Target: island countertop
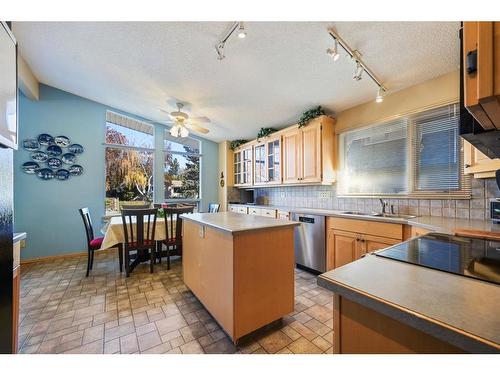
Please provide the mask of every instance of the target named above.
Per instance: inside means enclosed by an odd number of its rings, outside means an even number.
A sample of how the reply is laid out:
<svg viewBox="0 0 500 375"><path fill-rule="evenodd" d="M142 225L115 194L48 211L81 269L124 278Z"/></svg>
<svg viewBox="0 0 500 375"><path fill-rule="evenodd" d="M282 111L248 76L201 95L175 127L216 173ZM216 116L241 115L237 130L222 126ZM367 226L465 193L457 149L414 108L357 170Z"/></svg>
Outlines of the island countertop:
<svg viewBox="0 0 500 375"><path fill-rule="evenodd" d="M368 255L359 260L318 276L318 284L340 295L402 322L469 352L500 352L500 289L498 285L409 264L372 255Z"/></svg>
<svg viewBox="0 0 500 375"><path fill-rule="evenodd" d="M228 212L220 212L218 213L199 213L185 214L181 215L182 219L196 222L200 224L206 225L219 230L231 233L235 233L274 228L294 227L300 225L300 223L292 221L272 218L254 215L243 215L238 213Z"/></svg>

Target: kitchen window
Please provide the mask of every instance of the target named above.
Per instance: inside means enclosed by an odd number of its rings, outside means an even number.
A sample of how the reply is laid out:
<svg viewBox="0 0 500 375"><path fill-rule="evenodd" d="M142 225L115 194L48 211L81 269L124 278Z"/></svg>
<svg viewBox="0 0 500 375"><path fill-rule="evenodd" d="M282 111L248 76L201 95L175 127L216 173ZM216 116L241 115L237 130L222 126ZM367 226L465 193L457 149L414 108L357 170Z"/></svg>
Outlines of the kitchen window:
<svg viewBox="0 0 500 375"><path fill-rule="evenodd" d="M452 104L402 117L394 120L342 133L339 140L340 152L339 194L350 196L401 196L439 198L470 198L470 178L463 175L463 159L462 142L459 135L459 117L457 104Z"/></svg>
<svg viewBox="0 0 500 375"><path fill-rule="evenodd" d="M106 188L106 194L105 201L106 213L118 212L122 204L129 204L153 201L154 141L154 127L147 123L114 112L108 111L106 115L105 144L105 158L106 174L105 178Z"/></svg>
<svg viewBox="0 0 500 375"><path fill-rule="evenodd" d="M168 130L164 131L164 175L165 199L167 202L172 201L198 202L201 198L200 190L201 170L201 156L200 141L189 137L179 138L171 136Z"/></svg>

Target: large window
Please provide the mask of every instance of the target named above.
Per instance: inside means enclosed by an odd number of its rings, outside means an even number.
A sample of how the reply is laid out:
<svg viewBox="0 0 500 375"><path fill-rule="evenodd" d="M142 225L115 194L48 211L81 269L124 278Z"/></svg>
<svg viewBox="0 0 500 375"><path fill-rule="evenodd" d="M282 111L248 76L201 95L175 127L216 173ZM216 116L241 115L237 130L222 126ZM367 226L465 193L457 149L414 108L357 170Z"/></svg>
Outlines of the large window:
<svg viewBox="0 0 500 375"><path fill-rule="evenodd" d="M106 121L105 141L106 145L105 153L106 171L106 212L118 212L122 203L129 204L153 201L154 127L150 124L108 111Z"/></svg>
<svg viewBox="0 0 500 375"><path fill-rule="evenodd" d="M449 196L463 197L470 194L470 181L463 173L461 143L458 130L459 122L457 105L450 105L408 116L393 121L343 133L340 137L341 172L339 176L339 194L344 195L355 195L424 196L434 197L441 196Z"/></svg>
<svg viewBox="0 0 500 375"><path fill-rule="evenodd" d="M197 140L189 137L183 138L176 138L171 136L167 129L164 133L164 175L165 197L166 201L176 200L193 201L197 201L201 198L200 193L200 165L201 161L200 142Z"/></svg>

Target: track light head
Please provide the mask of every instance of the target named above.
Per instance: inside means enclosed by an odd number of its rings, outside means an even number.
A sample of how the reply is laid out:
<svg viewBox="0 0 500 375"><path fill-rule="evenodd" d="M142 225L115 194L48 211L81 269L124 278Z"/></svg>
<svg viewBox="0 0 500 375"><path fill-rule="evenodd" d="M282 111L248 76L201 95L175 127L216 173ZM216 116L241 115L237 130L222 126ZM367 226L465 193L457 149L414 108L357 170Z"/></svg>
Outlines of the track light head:
<svg viewBox="0 0 500 375"><path fill-rule="evenodd" d="M238 35L237 33L238 38L243 39L247 36L246 32L244 28L243 22L239 22L239 26Z"/></svg>
<svg viewBox="0 0 500 375"><path fill-rule="evenodd" d="M354 80L359 81L362 79L362 76L364 69L362 65L359 61L356 61L356 66L353 77Z"/></svg>
<svg viewBox="0 0 500 375"><path fill-rule="evenodd" d="M337 61L340 57L340 53L338 51L338 43L336 39L335 42L335 43L333 48L329 48L327 49L327 53L331 58L332 56L333 61Z"/></svg>
<svg viewBox="0 0 500 375"><path fill-rule="evenodd" d="M380 87L379 87L375 101L377 102L375 103L379 103L383 102L385 93L385 90Z"/></svg>

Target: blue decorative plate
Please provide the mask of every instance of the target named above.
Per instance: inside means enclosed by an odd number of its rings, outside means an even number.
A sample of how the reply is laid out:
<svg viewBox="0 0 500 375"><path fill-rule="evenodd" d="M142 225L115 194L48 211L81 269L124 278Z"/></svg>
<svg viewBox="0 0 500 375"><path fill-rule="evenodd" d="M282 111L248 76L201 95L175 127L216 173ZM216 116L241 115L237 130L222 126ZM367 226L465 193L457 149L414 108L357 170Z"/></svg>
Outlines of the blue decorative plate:
<svg viewBox="0 0 500 375"><path fill-rule="evenodd" d="M75 163L76 161L76 156L74 154L70 153L65 153L67 154L62 155L62 160L65 164L69 164L70 165Z"/></svg>
<svg viewBox="0 0 500 375"><path fill-rule="evenodd" d="M32 161L28 161L28 162L23 163L22 168L25 173L31 174L35 174L40 167L38 163Z"/></svg>
<svg viewBox="0 0 500 375"><path fill-rule="evenodd" d="M73 164L75 165L71 165L68 169L70 174L74 176L80 176L83 172L83 168L81 165Z"/></svg>
<svg viewBox="0 0 500 375"><path fill-rule="evenodd" d="M31 158L35 161L38 162L45 162L49 158L47 154L45 152L41 151L36 151L31 154Z"/></svg>
<svg viewBox="0 0 500 375"><path fill-rule="evenodd" d="M74 154L80 154L84 152L84 149L82 145L78 144L73 144L68 147L68 151Z"/></svg>
<svg viewBox="0 0 500 375"><path fill-rule="evenodd" d="M49 156L60 156L63 152L61 147L57 145L51 145L47 147L46 152Z"/></svg>
<svg viewBox="0 0 500 375"><path fill-rule="evenodd" d="M43 180L49 180L54 178L54 173L51 169L47 168L38 169L36 173L39 178Z"/></svg>
<svg viewBox="0 0 500 375"><path fill-rule="evenodd" d="M24 149L31 152L31 151L35 151L39 149L40 147L40 145L37 139L25 139L22 144Z"/></svg>
<svg viewBox="0 0 500 375"><path fill-rule="evenodd" d="M59 169L62 165L62 161L58 158L52 157L47 160L47 165L52 169Z"/></svg>
<svg viewBox="0 0 500 375"><path fill-rule="evenodd" d="M70 173L68 170L64 169L59 169L55 174L56 179L59 180L66 180L70 177Z"/></svg>
<svg viewBox="0 0 500 375"><path fill-rule="evenodd" d="M54 142L54 138L51 135L47 134L43 133L45 134L40 134L37 139L38 139L38 142L42 145L46 145L46 146L51 144Z"/></svg>
<svg viewBox="0 0 500 375"><path fill-rule="evenodd" d="M62 147L68 147L70 144L71 143L69 138L65 136L58 136L54 138L54 143L59 146Z"/></svg>

